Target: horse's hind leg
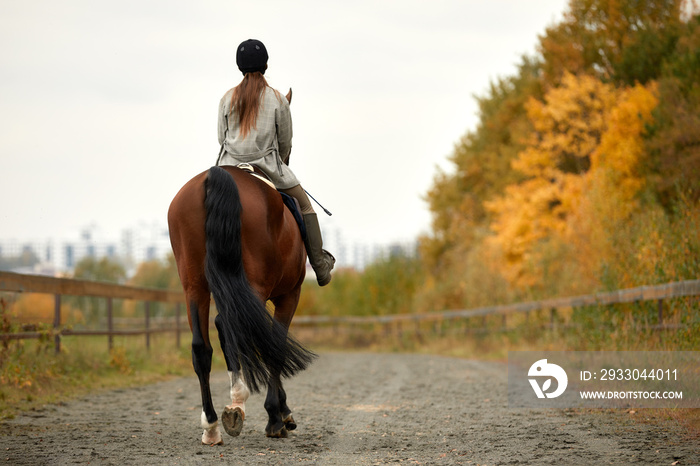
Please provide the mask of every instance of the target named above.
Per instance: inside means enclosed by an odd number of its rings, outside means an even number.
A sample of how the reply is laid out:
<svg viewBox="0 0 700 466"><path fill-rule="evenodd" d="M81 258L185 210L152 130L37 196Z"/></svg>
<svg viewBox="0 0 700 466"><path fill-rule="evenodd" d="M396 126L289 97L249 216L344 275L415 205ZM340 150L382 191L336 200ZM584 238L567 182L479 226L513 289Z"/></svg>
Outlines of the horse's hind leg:
<svg viewBox="0 0 700 466"><path fill-rule="evenodd" d="M240 435L245 417L245 404L250 394L250 392L239 369L238 361L230 361L225 348L227 344L225 337L225 333L222 328L223 323L221 317L217 315L215 322L217 328L222 349L225 358L230 380L230 392L232 403L225 408L221 418L222 424L227 433L234 437Z"/></svg>
<svg viewBox="0 0 700 466"><path fill-rule="evenodd" d="M271 375L264 407L268 413L268 423L265 430L267 437L284 438L288 436L288 431L282 417L281 410L282 409L280 395L280 391L283 391L279 373ZM286 394L285 396L285 403L286 401ZM291 410L289 414L291 417Z"/></svg>
<svg viewBox="0 0 700 466"><path fill-rule="evenodd" d="M279 371L271 375L265 402L265 408L268 413L268 424L266 428L266 435L269 437L276 437L280 438L287 437L288 431L294 430L297 426L292 416L292 412L287 403L287 396L282 384ZM275 305L275 319L283 325L285 329L288 329L296 309L299 300L300 292L300 288L294 292L289 294L272 300Z"/></svg>
<svg viewBox="0 0 700 466"><path fill-rule="evenodd" d="M288 431L298 428L293 418L291 409L287 406L287 396L282 384L279 372L271 375L265 402L264 406L268 414L268 423L266 427L266 436L270 437L283 438L287 437Z"/></svg>
<svg viewBox="0 0 700 466"><path fill-rule="evenodd" d="M188 307L192 332L192 354L193 366L199 380L202 400L202 407L201 424L204 430L201 443L210 445L217 444L223 444L221 433L219 428L217 415L213 405L210 387L210 376L213 350L210 343L208 327L209 311L209 292L201 294L200 299L193 299L189 302Z"/></svg>

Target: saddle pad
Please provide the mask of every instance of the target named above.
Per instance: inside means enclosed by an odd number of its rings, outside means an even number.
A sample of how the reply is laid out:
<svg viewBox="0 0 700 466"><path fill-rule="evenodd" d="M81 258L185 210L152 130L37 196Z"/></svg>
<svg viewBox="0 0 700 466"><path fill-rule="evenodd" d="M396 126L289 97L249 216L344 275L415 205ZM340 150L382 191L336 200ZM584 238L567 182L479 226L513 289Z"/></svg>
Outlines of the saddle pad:
<svg viewBox="0 0 700 466"><path fill-rule="evenodd" d="M292 213L299 228L303 240L306 241L306 229L298 202L296 199L280 191L278 191L282 198L285 205ZM274 189L276 188L269 178L262 174L257 173L253 165L246 163L241 163L236 165L236 167L260 179Z"/></svg>
<svg viewBox="0 0 700 466"><path fill-rule="evenodd" d="M302 238L305 242L307 237L306 229L301 212L299 206L298 201L294 198L282 192L279 192L282 197L284 203L294 216L296 222L299 227Z"/></svg>

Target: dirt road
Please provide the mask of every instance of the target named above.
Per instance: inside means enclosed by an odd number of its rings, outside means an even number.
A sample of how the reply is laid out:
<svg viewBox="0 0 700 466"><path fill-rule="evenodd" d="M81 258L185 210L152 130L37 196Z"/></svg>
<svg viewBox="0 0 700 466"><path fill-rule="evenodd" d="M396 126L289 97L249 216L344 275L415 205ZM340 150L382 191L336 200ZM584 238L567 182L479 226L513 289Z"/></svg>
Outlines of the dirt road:
<svg viewBox="0 0 700 466"><path fill-rule="evenodd" d="M195 375L141 388L106 392L59 406L49 406L0 425L0 463L18 465L54 465L79 464L118 465L166 464L193 465L220 463L237 464L309 464L334 465L399 463L416 464L642 464L677 465L700 464L699 446L672 426L659 427L629 421L629 413L580 413L550 410L508 410L506 397L507 365L432 356L401 354L323 354L308 371L285 383L290 404L299 427L286 439L267 439L264 434L266 420L262 395L253 395L248 403L246 424L240 438L224 437L224 447L201 446L199 387ZM228 377L224 372L212 375L215 404L219 410L228 402Z"/></svg>

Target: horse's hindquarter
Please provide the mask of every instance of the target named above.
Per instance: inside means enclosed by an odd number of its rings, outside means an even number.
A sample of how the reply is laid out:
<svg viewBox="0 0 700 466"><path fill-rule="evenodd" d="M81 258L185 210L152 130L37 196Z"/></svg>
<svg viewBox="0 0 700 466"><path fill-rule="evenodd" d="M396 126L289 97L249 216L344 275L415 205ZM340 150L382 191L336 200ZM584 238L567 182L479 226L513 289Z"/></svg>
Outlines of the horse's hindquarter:
<svg viewBox="0 0 700 466"><path fill-rule="evenodd" d="M284 253L281 261L284 265L283 269L285 274L284 279L281 283L285 289L285 292L291 289L299 287L305 276L306 270L306 251L298 225L293 215L287 207L282 203L283 220L278 242L279 246Z"/></svg>
<svg viewBox="0 0 700 466"><path fill-rule="evenodd" d="M193 178L182 187L171 202L168 212L168 223L170 239L173 252L182 286L187 298L188 321L192 329L193 319L199 318L199 325L194 328L199 328L203 339L208 345L209 339L208 323L209 297L209 289L205 274L205 260L206 242L204 226L205 220L203 183L206 178L207 172L203 172Z"/></svg>
<svg viewBox="0 0 700 466"><path fill-rule="evenodd" d="M238 186L242 205L242 232L241 236L244 267L250 284L266 299L285 294L297 287L304 276L306 258L304 245L297 225L291 212L284 206L280 194L260 181L247 174L237 171L231 171ZM267 234L261 234L260 225L267 224Z"/></svg>
<svg viewBox="0 0 700 466"><path fill-rule="evenodd" d="M204 199L205 195L203 186L208 172L203 172L193 178L182 187L171 203L168 213L168 222L170 238L174 255L179 266L181 262L189 264L201 264L201 272L203 277L205 242L205 232L204 228L205 220ZM187 279L181 275L187 268L183 267L180 271L182 281Z"/></svg>

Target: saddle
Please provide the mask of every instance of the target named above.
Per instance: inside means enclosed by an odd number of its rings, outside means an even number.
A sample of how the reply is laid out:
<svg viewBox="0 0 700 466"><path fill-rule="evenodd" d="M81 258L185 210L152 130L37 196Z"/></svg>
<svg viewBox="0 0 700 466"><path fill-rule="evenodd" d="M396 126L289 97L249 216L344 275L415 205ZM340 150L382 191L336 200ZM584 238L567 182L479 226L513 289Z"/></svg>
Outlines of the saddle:
<svg viewBox="0 0 700 466"><path fill-rule="evenodd" d="M248 173L266 183L266 184L274 189L276 189L274 185L268 175L266 174L256 166L248 163L240 163L234 166Z"/></svg>
<svg viewBox="0 0 700 466"><path fill-rule="evenodd" d="M306 229L301 212L300 204L297 199L289 195L278 190L286 207L290 210L299 228L303 240L306 241ZM272 188L276 189L270 178L261 170L257 166L247 163L240 163L235 166L245 172L246 172L262 181Z"/></svg>

